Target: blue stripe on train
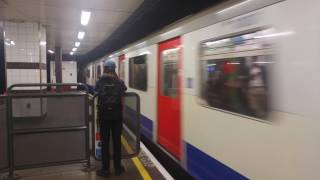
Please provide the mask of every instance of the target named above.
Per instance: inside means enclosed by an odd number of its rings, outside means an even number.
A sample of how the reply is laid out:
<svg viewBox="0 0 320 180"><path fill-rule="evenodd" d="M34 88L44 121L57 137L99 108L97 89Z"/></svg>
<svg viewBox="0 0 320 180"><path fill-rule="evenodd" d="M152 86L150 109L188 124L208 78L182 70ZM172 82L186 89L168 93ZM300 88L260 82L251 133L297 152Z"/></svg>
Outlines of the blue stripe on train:
<svg viewBox="0 0 320 180"><path fill-rule="evenodd" d="M186 143L187 155L187 168L188 170L191 174L193 176L197 179L204 180L212 179L213 180L245 180L249 179L234 170L215 159L190 144Z"/></svg>
<svg viewBox="0 0 320 180"><path fill-rule="evenodd" d="M140 132L145 136L151 140L153 139L153 121L147 117L141 114L140 124L141 124L140 128ZM131 108L127 106L126 105L125 111L130 115L134 115L136 111Z"/></svg>
<svg viewBox="0 0 320 180"><path fill-rule="evenodd" d="M142 125L140 130L142 134L151 140L153 139L153 121L146 117L147 116L141 115L141 125Z"/></svg>

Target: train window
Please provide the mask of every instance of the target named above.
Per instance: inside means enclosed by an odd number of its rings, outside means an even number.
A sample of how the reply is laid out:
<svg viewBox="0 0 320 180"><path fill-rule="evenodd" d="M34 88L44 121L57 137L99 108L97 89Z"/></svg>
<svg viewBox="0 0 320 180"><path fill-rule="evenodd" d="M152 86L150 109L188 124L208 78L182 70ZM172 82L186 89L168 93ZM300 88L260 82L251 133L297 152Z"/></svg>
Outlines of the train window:
<svg viewBox="0 0 320 180"><path fill-rule="evenodd" d="M144 91L148 90L147 89L147 65L146 61L147 59L147 55L143 55L141 56L133 57L129 59L129 76L130 74L129 82L129 86L132 88Z"/></svg>
<svg viewBox="0 0 320 180"><path fill-rule="evenodd" d="M164 96L175 97L176 97L177 93L177 83L178 69L177 65L178 59L179 53L178 55L179 50L178 48L174 48L172 49L164 50L162 53L161 58L162 66L161 71L162 69L162 93Z"/></svg>
<svg viewBox="0 0 320 180"><path fill-rule="evenodd" d="M87 68L86 73L87 78L90 78L90 69L88 69Z"/></svg>
<svg viewBox="0 0 320 180"><path fill-rule="evenodd" d="M99 80L102 74L101 70L101 66L99 64L97 67L97 77Z"/></svg>
<svg viewBox="0 0 320 180"><path fill-rule="evenodd" d="M269 100L268 96L269 92L268 79L268 69L270 68L272 61L271 43L262 38L265 32L258 31L253 33L233 37L216 41L206 42L202 43L201 58L201 103L212 107L229 111L251 117L262 119L267 119L269 112Z"/></svg>

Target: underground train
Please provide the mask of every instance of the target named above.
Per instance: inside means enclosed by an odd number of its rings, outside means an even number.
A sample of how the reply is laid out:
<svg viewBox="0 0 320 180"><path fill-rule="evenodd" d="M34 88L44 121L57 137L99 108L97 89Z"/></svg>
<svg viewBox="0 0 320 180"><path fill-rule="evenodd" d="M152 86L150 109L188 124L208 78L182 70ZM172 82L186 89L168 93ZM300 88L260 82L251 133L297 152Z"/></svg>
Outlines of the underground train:
<svg viewBox="0 0 320 180"><path fill-rule="evenodd" d="M300 179L319 179L320 155L320 130L320 112L318 108L320 84L317 80L320 63L319 41L320 37L320 23L316 20L320 15L320 1L304 0L246 0L242 1L228 1L181 20L141 40L91 63L85 67L86 83L93 86L102 73L103 61L112 60L116 62L119 77L124 80L130 91L138 93L141 99L141 134L158 146L193 176L198 179Z"/></svg>

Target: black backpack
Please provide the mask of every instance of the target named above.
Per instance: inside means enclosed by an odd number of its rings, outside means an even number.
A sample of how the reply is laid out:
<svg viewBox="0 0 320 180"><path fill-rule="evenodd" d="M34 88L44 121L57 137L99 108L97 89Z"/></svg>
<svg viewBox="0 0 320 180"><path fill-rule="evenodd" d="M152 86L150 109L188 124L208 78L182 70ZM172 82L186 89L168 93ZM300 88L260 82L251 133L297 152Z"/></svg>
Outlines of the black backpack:
<svg viewBox="0 0 320 180"><path fill-rule="evenodd" d="M102 88L99 93L99 107L105 110L111 111L120 106L121 106L121 99L122 95L120 82L118 81L112 81L108 82L105 82Z"/></svg>

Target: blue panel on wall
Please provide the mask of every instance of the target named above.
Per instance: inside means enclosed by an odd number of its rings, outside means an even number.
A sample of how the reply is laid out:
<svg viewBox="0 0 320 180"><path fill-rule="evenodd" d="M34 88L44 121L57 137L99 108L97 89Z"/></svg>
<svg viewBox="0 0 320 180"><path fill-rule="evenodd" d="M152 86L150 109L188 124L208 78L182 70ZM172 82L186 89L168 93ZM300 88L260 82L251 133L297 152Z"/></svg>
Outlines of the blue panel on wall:
<svg viewBox="0 0 320 180"><path fill-rule="evenodd" d="M207 179L214 180L245 180L249 179L227 166L210 156L193 146L187 143L186 142L187 154L187 166L188 170L191 174L193 176L197 179L204 180L209 180Z"/></svg>

